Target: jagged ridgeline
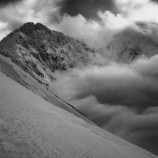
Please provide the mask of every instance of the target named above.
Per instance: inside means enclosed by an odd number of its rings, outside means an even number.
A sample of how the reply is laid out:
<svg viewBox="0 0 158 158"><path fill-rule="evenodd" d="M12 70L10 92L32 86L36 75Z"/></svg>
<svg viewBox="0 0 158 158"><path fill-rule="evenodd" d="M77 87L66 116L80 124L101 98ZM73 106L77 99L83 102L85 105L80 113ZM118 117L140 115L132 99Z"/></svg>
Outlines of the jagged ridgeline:
<svg viewBox="0 0 158 158"><path fill-rule="evenodd" d="M11 33L5 38L0 42L0 54L9 57L15 63L21 67L31 75L40 81L45 80L53 80L52 72L58 70L60 71L75 67L81 63L87 65L88 61L89 52L90 54L94 53L94 50L90 49L85 43L67 36L62 33L55 31L51 30L45 26L39 23L35 24L30 22L25 24Z"/></svg>

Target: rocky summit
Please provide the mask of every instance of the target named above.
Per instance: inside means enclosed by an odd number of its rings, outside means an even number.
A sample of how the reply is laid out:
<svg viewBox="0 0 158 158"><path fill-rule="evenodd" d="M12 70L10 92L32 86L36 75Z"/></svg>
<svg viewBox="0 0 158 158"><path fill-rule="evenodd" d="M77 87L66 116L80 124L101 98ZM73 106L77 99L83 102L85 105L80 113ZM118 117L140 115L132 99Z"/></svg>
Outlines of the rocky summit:
<svg viewBox="0 0 158 158"><path fill-rule="evenodd" d="M51 73L57 70L61 71L78 66L80 64L88 64L88 59L89 53L93 55L94 51L88 47L85 43L67 36L62 33L55 31L51 30L42 24L39 23L35 24L30 22L25 24L11 33L5 38L0 42L0 54L4 56L8 57L15 63L28 73L35 78L40 82L45 83L48 81L52 81L54 78Z"/></svg>

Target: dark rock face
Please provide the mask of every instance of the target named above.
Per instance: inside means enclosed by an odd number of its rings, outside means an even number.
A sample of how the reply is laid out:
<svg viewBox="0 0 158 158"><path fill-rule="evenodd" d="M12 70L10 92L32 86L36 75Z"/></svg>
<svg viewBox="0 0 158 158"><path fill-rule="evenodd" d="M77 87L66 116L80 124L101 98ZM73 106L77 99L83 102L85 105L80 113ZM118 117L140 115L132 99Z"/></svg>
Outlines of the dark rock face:
<svg viewBox="0 0 158 158"><path fill-rule="evenodd" d="M27 71L35 78L40 78L42 82L52 79L51 73L57 70L62 71L71 68L76 67L80 63L84 64L88 63L88 59L89 53L93 53L95 52L91 49L84 43L67 36L62 33L48 29L47 27L39 23L35 24L30 22L25 24L10 34L0 42L0 48L1 55L3 55L11 58L11 60L15 62L19 65L26 71Z"/></svg>
<svg viewBox="0 0 158 158"><path fill-rule="evenodd" d="M5 57L10 57L8 53L3 49L4 48L0 46L0 54L4 56Z"/></svg>

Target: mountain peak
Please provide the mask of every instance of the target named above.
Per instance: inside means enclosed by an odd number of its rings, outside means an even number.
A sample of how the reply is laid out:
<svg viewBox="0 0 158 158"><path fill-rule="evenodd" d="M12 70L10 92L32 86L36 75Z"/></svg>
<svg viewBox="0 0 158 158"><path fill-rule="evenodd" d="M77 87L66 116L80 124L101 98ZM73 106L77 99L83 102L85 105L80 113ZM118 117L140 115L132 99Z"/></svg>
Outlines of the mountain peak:
<svg viewBox="0 0 158 158"><path fill-rule="evenodd" d="M80 63L87 64L89 55L95 52L89 48L86 44L80 41L64 35L65 34L55 31L53 31L40 23L35 24L32 22L28 22L23 25L18 29L17 29L11 33L5 38L0 42L0 47L5 51L1 51L0 54L8 56L22 67L26 71L30 73L33 77L39 80L44 83L52 80L52 72L56 71L60 71L67 70L76 66Z"/></svg>
<svg viewBox="0 0 158 158"><path fill-rule="evenodd" d="M32 34L34 31L41 30L50 31L48 32L52 31L49 29L44 25L40 23L36 23L36 24L32 22L29 22L25 23L25 24L21 26L19 30L28 35Z"/></svg>
<svg viewBox="0 0 158 158"><path fill-rule="evenodd" d="M21 27L34 27L36 24L32 22L26 22L28 23L24 23Z"/></svg>
<svg viewBox="0 0 158 158"><path fill-rule="evenodd" d="M27 34L31 34L35 29L35 24L33 22L30 22L26 23L22 26L21 26L19 30Z"/></svg>

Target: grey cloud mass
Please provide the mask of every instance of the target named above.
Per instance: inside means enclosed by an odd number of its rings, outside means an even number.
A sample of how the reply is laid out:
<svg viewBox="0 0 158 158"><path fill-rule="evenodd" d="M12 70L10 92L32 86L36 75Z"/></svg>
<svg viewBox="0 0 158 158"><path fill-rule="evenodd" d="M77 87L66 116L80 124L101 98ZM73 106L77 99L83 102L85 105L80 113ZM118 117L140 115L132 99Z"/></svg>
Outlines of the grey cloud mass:
<svg viewBox="0 0 158 158"><path fill-rule="evenodd" d="M129 65L123 65L114 63L108 64L104 66L91 66L87 68L80 70L74 70L68 74L60 76L60 74L55 86L56 88L56 93L61 96L68 101L77 108L87 117L103 128L125 139L143 147L148 150L152 151L153 153L158 154L157 150L158 142L157 140L158 122L158 72L155 68L158 67L158 54L149 59L140 59L136 62Z"/></svg>
<svg viewBox="0 0 158 158"><path fill-rule="evenodd" d="M99 11L103 11L107 10L113 12L114 14L118 13L118 10L113 0L63 0L57 3L60 8L60 13L63 14L67 14L71 16L75 16L79 14L83 15L85 18L90 19L94 19L98 18L97 13Z"/></svg>
<svg viewBox="0 0 158 158"><path fill-rule="evenodd" d="M153 2L157 2L158 4L158 0L150 0Z"/></svg>
<svg viewBox="0 0 158 158"><path fill-rule="evenodd" d="M21 2L23 0L0 0L0 7L5 6L9 4L18 3L16 2Z"/></svg>

